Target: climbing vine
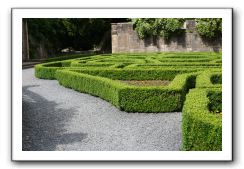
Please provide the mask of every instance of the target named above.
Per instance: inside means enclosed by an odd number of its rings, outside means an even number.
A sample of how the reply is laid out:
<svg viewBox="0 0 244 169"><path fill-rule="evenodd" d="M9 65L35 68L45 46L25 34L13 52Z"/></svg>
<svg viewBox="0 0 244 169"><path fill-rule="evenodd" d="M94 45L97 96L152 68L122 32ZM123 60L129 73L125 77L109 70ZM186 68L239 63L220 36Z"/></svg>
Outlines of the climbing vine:
<svg viewBox="0 0 244 169"><path fill-rule="evenodd" d="M139 37L143 39L150 36L158 36L166 38L164 39L168 39L174 34L179 34L185 32L183 31L185 30L181 29L186 19L182 18L133 18L132 20L134 27L137 32ZM196 30L200 35L201 36L206 39L212 39L216 38L221 37L222 33L222 19L220 18L197 18L195 19L196 23ZM195 18L191 18L192 21Z"/></svg>
<svg viewBox="0 0 244 169"><path fill-rule="evenodd" d="M185 19L181 18L133 18L132 21L136 31L141 39L143 39L150 36L160 36L166 38L164 39L168 39L174 34L182 32L182 31L180 28L183 26Z"/></svg>
<svg viewBox="0 0 244 169"><path fill-rule="evenodd" d="M221 36L222 34L222 19L220 18L202 18L200 19L195 19L197 24L196 25L196 29L199 34L203 37L209 39L217 38Z"/></svg>

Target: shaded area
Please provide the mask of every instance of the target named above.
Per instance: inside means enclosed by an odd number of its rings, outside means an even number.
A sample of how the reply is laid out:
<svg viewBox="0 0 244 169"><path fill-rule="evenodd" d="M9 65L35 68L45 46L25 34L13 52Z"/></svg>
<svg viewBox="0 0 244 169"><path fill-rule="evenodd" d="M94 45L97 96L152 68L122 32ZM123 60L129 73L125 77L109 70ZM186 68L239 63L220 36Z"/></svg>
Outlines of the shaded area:
<svg viewBox="0 0 244 169"><path fill-rule="evenodd" d="M22 125L23 123L22 130L22 151L51 151L55 150L57 145L62 144L67 144L81 141L88 136L86 133L69 133L64 129L65 123L69 121L69 120L73 115L76 110L74 109L66 109L58 108L58 104L52 101L48 101L43 97L29 90L28 88L40 86L38 85L33 85L29 86L25 86L22 88L23 92L22 111Z"/></svg>

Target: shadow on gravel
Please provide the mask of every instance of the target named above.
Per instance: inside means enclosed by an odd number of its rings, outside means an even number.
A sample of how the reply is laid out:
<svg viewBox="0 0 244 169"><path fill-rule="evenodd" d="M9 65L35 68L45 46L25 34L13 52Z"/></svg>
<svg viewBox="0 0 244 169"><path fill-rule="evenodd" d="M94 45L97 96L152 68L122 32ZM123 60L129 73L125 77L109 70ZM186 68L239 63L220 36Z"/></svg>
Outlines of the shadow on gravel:
<svg viewBox="0 0 244 169"><path fill-rule="evenodd" d="M34 85L30 86L24 86L22 89L23 94L22 97L22 151L52 151L56 150L57 145L62 144L67 144L77 142L79 142L88 136L86 133L67 133L64 127L65 125L74 114L75 109L67 109L57 108L58 104L56 102L47 100L43 97L27 89L33 87L37 87L40 85Z"/></svg>

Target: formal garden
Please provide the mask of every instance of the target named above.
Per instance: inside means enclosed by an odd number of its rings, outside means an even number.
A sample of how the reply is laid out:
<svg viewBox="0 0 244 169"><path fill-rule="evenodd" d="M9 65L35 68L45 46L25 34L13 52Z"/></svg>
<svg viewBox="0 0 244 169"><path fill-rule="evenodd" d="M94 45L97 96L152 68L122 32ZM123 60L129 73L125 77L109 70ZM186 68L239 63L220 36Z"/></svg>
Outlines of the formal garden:
<svg viewBox="0 0 244 169"><path fill-rule="evenodd" d="M182 150L221 150L222 146L222 92L221 87L222 83L221 64L221 53L175 53L172 52L168 53L134 54L109 54L89 56L85 56L78 58L61 61L57 61L40 64L35 66L35 76L44 79L56 79L60 85L85 93L97 96L111 103L118 108L124 111L129 112L158 113L182 111L183 117L182 122L183 144Z"/></svg>
<svg viewBox="0 0 244 169"><path fill-rule="evenodd" d="M46 51L45 56L53 55L50 57L41 58L42 63L35 65L34 70L35 78L47 80L56 80L60 86L103 99L111 104L117 109L125 113L152 114L181 112L182 118L180 122L182 138L180 151L222 151L222 62L221 43L222 19L196 19L174 18L144 19L140 18L128 19L118 19L61 19L53 21L45 19L41 21L49 26L46 32L48 36L44 38L45 32L40 32L38 37L36 30L37 26L42 31L46 29L35 19L29 22L30 32L32 40L30 46L28 57L34 59L38 55L44 56L40 51ZM71 44L72 48L67 48L68 53L62 53L62 56L54 57L53 56L60 55L60 51L65 52L64 48ZM54 33L49 31L54 24L57 31ZM50 34L58 36L48 40ZM84 50L93 49L85 52L82 51ZM60 34L57 33L60 27ZM183 28L184 24L188 25ZM60 35L60 39L56 38Z"/></svg>

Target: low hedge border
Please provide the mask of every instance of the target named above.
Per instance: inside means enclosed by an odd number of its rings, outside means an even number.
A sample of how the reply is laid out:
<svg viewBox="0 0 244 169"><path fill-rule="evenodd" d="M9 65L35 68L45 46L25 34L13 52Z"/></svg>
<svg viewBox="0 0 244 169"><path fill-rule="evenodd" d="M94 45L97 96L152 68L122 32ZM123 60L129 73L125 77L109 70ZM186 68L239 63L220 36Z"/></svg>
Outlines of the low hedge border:
<svg viewBox="0 0 244 169"><path fill-rule="evenodd" d="M156 53L148 55L143 54L139 54L133 55L134 54L124 55L122 54L85 56L81 58L62 61L51 62L37 65L35 67L35 73L36 77L46 79L55 79L55 73L57 69L79 69L83 70L84 69L88 69L93 70L97 68L102 69L108 69L112 70L121 69L125 70L129 69L135 71L144 71L141 69L145 69L148 73L154 70L158 73L163 72L166 70L182 70L178 73L194 72L203 70L210 66L212 70L213 69L218 70L218 68L221 68L221 63L199 62L201 58L213 60L219 55L206 56L208 55L201 53L192 54L188 53L180 53L181 57L189 57L188 60L194 60L191 58L197 58L198 62L191 62L187 63L179 62L174 62L174 59L178 61L183 60L171 53ZM164 58L167 62L162 62ZM168 62L171 58L173 62ZM117 61L125 62L126 63L121 63Z"/></svg>
<svg viewBox="0 0 244 169"><path fill-rule="evenodd" d="M66 61L52 62L40 64L35 65L35 77L43 79L55 79L55 73L57 69L62 69L69 67L70 67L72 60L68 60Z"/></svg>
<svg viewBox="0 0 244 169"><path fill-rule="evenodd" d="M164 80L172 80L175 76L177 74L187 73L192 72L196 72L204 69L200 67L198 68L192 69L177 67L176 68L172 67L151 68L145 69L136 67L132 67L136 65L129 65L125 63L123 64L104 64L96 65L90 64L86 66L79 66L69 67L69 65L72 65L73 61L69 60L67 61L53 62L35 65L35 75L37 78L48 79L55 79L55 74L56 70L61 69L66 69L75 70L80 72L87 73L93 75L97 75L114 79L120 77L122 80L124 75L126 81L128 76L129 80L130 80L131 76L135 76L135 74L138 74L136 78L133 80L146 80L151 79L149 80L157 79L157 77L162 77L163 74L166 79Z"/></svg>
<svg viewBox="0 0 244 169"><path fill-rule="evenodd" d="M51 62L64 60L73 59L80 58L85 57L83 58L96 55L95 53L91 53L89 54L71 54L60 56L49 58L44 61L45 62Z"/></svg>
<svg viewBox="0 0 244 169"><path fill-rule="evenodd" d="M221 70L222 65L221 58L221 54L191 53L156 53L148 55L149 54L115 54L91 56L75 59L40 64L35 66L35 74L37 78L52 79L57 79L61 85L71 88L80 92L87 93L101 98L110 102L118 108L127 112L146 112L150 113L182 111L182 120L183 142L182 150L209 151L221 151L222 147L222 118L220 114L210 113L217 111L222 111L221 84L222 79ZM168 80L172 81L168 86L146 87L135 86L120 82L119 80ZM205 70L210 69L210 71Z"/></svg>
<svg viewBox="0 0 244 169"><path fill-rule="evenodd" d="M209 112L209 107L210 101L208 96L211 92L219 93L215 95L220 97L222 92L221 89L205 88L206 89L200 88L195 89L191 89L189 93L187 94L186 99L184 103L182 114L182 135L183 139L182 141L183 147L182 145L182 150L189 151L222 151L222 115L217 114Z"/></svg>
<svg viewBox="0 0 244 169"><path fill-rule="evenodd" d="M83 73L95 76L99 76L115 80L173 80L177 74L189 73L189 70L185 69L157 69L159 70L151 69L147 70L141 69L114 69L116 68L98 69L99 68L90 69L86 68L88 69L69 69L80 73Z"/></svg>
<svg viewBox="0 0 244 169"><path fill-rule="evenodd" d="M98 96L110 102L122 110L129 112L170 112L177 111L181 110L183 103L185 95L189 88L193 86L196 74L184 74L176 76L172 82L169 86L155 87L142 87L134 86L122 83L117 80L114 80L103 77L91 75L70 70L63 69L56 72L56 78L59 82L63 86L71 88L81 92L88 93L92 95Z"/></svg>
<svg viewBox="0 0 244 169"><path fill-rule="evenodd" d="M221 88L222 86L222 73L220 71L208 70L210 71L205 71L198 75L196 79L196 88Z"/></svg>

